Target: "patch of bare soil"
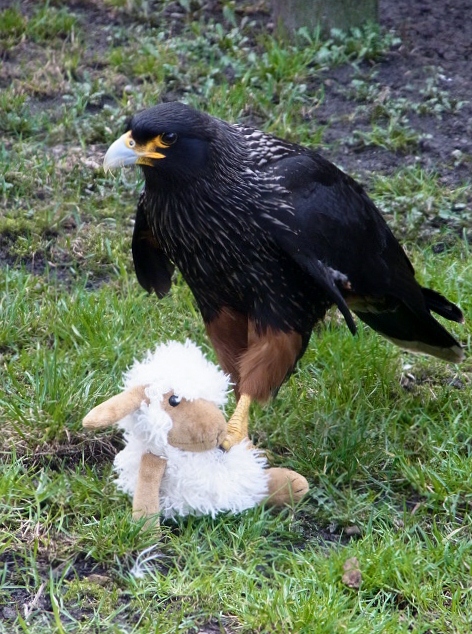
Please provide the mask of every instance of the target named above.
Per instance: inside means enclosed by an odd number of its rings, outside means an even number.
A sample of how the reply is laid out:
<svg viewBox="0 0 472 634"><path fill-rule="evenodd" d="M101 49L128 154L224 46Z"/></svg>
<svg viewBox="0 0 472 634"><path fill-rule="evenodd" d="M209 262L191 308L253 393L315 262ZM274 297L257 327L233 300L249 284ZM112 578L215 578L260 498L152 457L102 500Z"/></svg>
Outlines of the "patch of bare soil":
<svg viewBox="0 0 472 634"><path fill-rule="evenodd" d="M79 579L103 585L105 579L110 581L107 569L93 561L81 558L76 558L72 561L66 562L55 562L50 553L43 553L36 558L36 563L42 582L31 590L27 590L21 586L21 579L25 569L30 566L30 562L25 560L19 555L13 551L3 553L0 557L0 562L9 572L10 577L13 583L18 577L19 583L18 588L12 591L4 601L0 597L0 620L6 628L11 625L13 631L13 625L19 615L26 620L40 614L48 614L52 619L54 610L48 588L48 581L50 577L57 579L63 578L67 581ZM69 614L78 620L89 618L93 616L93 606L70 609Z"/></svg>
<svg viewBox="0 0 472 634"><path fill-rule="evenodd" d="M322 80L326 98L315 112L318 123L328 126L324 136L325 154L346 170L367 180L372 172L391 172L406 164L417 164L440 174L445 184L455 187L469 180L472 167L472 23L470 19L471 0L379 0L381 27L396 32L402 42L377 63L364 63L358 66L344 65L326 72ZM179 2L170 3L163 9L160 2L150 0L143 14L131 16L128 11L118 10L97 0L71 0L67 5L88 28L87 46L83 56L93 58L95 67L99 69L101 54L106 44L106 36L111 25L126 27L134 18L159 27L164 18L171 36L177 34L186 18L186 14ZM414 106L405 115L405 122L419 135L420 143L406 151L395 151L353 141L353 132L370 131L375 108L389 101L405 101ZM236 4L235 12L238 17L247 17L256 22L256 32L272 31L274 26L270 10L270 0L253 3L242 0ZM218 0L201 1L188 4L194 18L211 18L224 23L223 4ZM380 85L379 99L365 108L358 108L362 100L352 82L359 79ZM28 14L37 5L33 0L23 0L22 7ZM415 112L423 102L427 111L437 104L437 113ZM18 53L13 60L2 60L11 66L19 65L22 58ZM12 68L10 73L3 73L10 82L16 71ZM0 10L11 4L8 0L0 0ZM179 98L172 95L163 95L163 99ZM380 115L379 124L385 123ZM318 83L319 76L312 79Z"/></svg>
<svg viewBox="0 0 472 634"><path fill-rule="evenodd" d="M325 99L317 114L321 123L331 121L325 137L331 159L341 164L345 170L369 177L369 172L392 172L402 165L415 163L425 168L436 171L447 185L456 186L470 180L472 165L472 22L468 17L471 8L469 0L380 0L380 22L383 27L394 30L401 37L401 44L376 65L363 64L358 68L343 66L327 73L325 79ZM441 111L434 114L418 114L411 112L406 115L406 122L423 137L418 146L407 154L367 145L357 146L351 142L353 131L370 129L372 109L359 112L353 91L352 79L360 78L381 83L380 99L405 100L412 104L420 105L430 99L429 107L436 103ZM447 103L453 107L448 112Z"/></svg>

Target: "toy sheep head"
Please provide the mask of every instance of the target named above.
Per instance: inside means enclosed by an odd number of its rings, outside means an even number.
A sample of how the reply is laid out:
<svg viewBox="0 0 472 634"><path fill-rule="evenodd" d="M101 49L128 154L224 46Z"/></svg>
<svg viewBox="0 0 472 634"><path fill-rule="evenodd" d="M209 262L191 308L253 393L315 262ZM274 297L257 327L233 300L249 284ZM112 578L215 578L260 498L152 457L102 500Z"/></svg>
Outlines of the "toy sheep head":
<svg viewBox="0 0 472 634"><path fill-rule="evenodd" d="M89 412L83 421L83 427L96 429L119 423L123 429L127 430L127 417L148 411L149 415L145 425L143 416L139 425L134 425L134 432L151 442L153 438L158 441L180 449L192 452L206 451L219 446L226 434L226 422L223 414L214 403L202 399L188 400L177 395L172 391L155 395L155 386L134 386L111 398ZM159 439L160 432L166 435Z"/></svg>
<svg viewBox="0 0 472 634"><path fill-rule="evenodd" d="M124 391L93 409L84 419L83 424L87 429L105 427L118 423L123 430L141 438L146 443L148 451L158 454L163 452L165 446L169 445L190 451L204 451L219 446L225 433L226 423L220 408L226 404L229 385L229 378L213 364L209 362L195 344L187 340L185 344L173 341L159 345L153 353L149 352L143 361L136 361L124 375Z"/></svg>
<svg viewBox="0 0 472 634"><path fill-rule="evenodd" d="M196 345L189 341L183 344L174 341L159 346L141 362L136 361L124 376L124 391L94 408L83 420L84 427L95 429L117 424L124 432L125 446L115 457L114 465L118 475L117 483L119 488L133 496L133 515L137 518L161 512L165 517L189 514L216 514L222 511L238 512L256 505L270 496L272 505L280 505L299 500L309 488L304 477L286 469L267 469L265 457L246 440L225 452L219 447L227 433L225 417L220 409L226 402L230 379L213 364L208 361Z"/></svg>

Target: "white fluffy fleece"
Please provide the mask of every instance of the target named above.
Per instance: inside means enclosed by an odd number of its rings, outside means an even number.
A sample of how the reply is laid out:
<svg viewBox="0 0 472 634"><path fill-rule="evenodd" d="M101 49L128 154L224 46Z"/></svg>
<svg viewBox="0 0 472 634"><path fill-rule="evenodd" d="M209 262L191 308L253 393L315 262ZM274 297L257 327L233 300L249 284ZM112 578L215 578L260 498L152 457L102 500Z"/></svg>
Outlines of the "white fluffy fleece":
<svg viewBox="0 0 472 634"><path fill-rule="evenodd" d="M177 395L188 400L200 398L213 402L219 406L226 404L229 378L214 364L207 360L198 346L189 339L183 344L176 341L172 341L158 345L154 352L148 351L145 359L140 362L136 361L124 375L125 389L141 385L151 385L163 394L171 390Z"/></svg>
<svg viewBox="0 0 472 634"><path fill-rule="evenodd" d="M171 417L161 408L162 395L170 391L180 397L190 400L201 398L212 402L220 408L226 403L229 380L227 376L212 363L207 360L200 349L188 339L184 344L172 341L158 346L153 353L149 352L143 362L136 361L124 376L125 388L147 384L146 393L150 400L149 404L143 402L139 410L121 420L118 424L123 429L126 446L115 458L114 466L118 473L117 486L132 496L135 488L142 453L151 452L166 459L167 465L161 485L160 498L161 513L166 518L191 514L197 515L208 514L214 517L219 512L240 512L261 502L268 494L268 478L265 459L255 448L248 448L246 441L224 452L218 448L203 452L189 452L170 446L167 441L167 435L172 425Z"/></svg>

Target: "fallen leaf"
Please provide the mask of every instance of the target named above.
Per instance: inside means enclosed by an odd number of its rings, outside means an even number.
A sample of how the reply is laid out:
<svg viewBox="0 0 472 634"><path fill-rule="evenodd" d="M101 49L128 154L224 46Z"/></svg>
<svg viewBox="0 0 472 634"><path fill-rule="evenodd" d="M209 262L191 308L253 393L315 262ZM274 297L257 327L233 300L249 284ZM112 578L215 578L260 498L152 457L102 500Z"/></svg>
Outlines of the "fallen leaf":
<svg viewBox="0 0 472 634"><path fill-rule="evenodd" d="M342 582L349 587L357 589L360 587L362 580L362 575L359 566L359 561L355 556L346 560L343 566L344 573L342 577Z"/></svg>

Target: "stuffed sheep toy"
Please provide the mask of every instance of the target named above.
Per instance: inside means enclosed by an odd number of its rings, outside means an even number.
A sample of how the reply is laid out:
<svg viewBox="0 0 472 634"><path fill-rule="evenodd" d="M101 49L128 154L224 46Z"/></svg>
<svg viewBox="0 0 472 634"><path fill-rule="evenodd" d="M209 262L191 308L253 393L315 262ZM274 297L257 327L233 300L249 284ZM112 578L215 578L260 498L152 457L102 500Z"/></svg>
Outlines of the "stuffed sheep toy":
<svg viewBox="0 0 472 634"><path fill-rule="evenodd" d="M133 497L133 517L140 518L160 513L165 519L177 516L210 514L213 518L219 512L240 512L265 501L276 507L299 501L309 489L306 478L286 468L268 468L265 456L246 439L226 452L219 447L226 435L226 422L221 409L225 404L230 380L217 366L207 360L200 349L189 340L184 344L172 341L160 345L142 361L135 361L124 377L124 391L94 408L83 420L85 428L99 428L117 424L124 432L125 448L116 455L114 467L118 475L117 484L119 488Z"/></svg>

